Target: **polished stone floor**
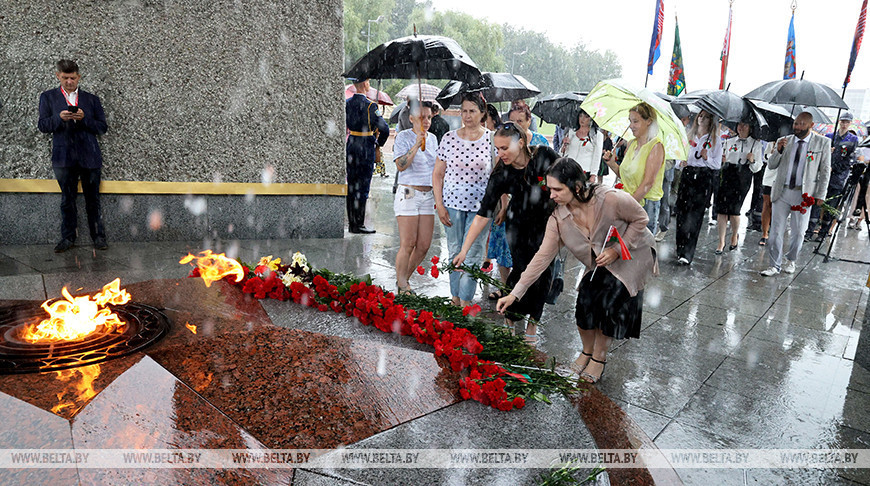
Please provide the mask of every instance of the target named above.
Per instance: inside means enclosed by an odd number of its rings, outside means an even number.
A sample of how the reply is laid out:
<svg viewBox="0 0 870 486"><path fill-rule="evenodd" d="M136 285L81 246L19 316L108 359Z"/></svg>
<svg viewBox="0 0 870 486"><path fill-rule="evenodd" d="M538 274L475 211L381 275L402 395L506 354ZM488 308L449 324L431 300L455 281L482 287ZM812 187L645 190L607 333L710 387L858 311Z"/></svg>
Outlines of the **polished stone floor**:
<svg viewBox="0 0 870 486"><path fill-rule="evenodd" d="M859 339L867 305L870 244L867 231L842 230L832 255L842 259L826 263L805 244L795 274L764 278L757 273L766 266L766 251L757 245L760 233L741 234L739 249L714 256L716 226L704 226L694 264L686 268L673 264L673 233L660 245L661 275L651 280L645 293L644 326L639 340L615 342L599 389L621 406L660 448L744 448L748 449L841 448L870 449L870 371L859 363ZM56 295L65 284L73 289L94 290L118 276L126 284L160 278L182 278L189 271L176 263L188 251L212 247L248 262L270 254L285 257L296 250L305 253L314 266L359 274L370 273L377 284L390 288L395 280L392 268L398 241L390 191L391 178L374 180L368 218L377 235L346 235L343 239L262 241L252 240L137 243L113 243L105 253L82 247L57 256L49 246L0 246L0 299L40 300ZM470 447L519 446L534 440L557 447L592 447L592 440L568 402L557 400L553 406L533 404L514 416L529 426L517 431L505 426L507 418L471 402L462 402L363 440L360 446L397 447L415 443L414 434L431 427L440 430L432 440L447 443L458 438ZM685 484L870 484L870 470L777 469L676 469ZM556 305L545 308L538 348L561 361L572 361L579 353L579 337L573 325L573 286L583 267L569 257L565 291ZM400 342L370 329L360 329L329 319L305 318L277 302L263 302L274 325L413 348L416 343ZM447 279L415 275L410 282L417 292L432 295L448 295ZM447 474L428 481L449 483L486 482L509 484L500 475L470 478ZM437 225L430 255L448 256L442 229ZM343 479L375 484L398 480L355 472ZM294 484L323 484L327 477L309 471L295 476ZM475 298L488 306L480 291ZM532 480L527 476L515 484Z"/></svg>

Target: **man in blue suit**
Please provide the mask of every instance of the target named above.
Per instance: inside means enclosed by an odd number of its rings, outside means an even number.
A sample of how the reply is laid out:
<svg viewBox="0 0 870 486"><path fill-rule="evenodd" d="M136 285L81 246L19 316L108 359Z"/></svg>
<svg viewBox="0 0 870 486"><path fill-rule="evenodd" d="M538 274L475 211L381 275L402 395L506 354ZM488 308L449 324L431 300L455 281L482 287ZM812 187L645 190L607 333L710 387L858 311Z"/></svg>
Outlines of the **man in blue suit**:
<svg viewBox="0 0 870 486"><path fill-rule="evenodd" d="M346 125L349 132L346 145L347 194L346 203L350 233L370 234L376 231L364 227L366 205L374 166L377 146L384 146L389 136L389 126L379 114L376 105L366 97L369 87L369 80L353 80L357 92L346 101Z"/></svg>
<svg viewBox="0 0 870 486"><path fill-rule="evenodd" d="M43 92L40 96L38 128L42 133L52 133L52 167L61 190L61 212L62 218L61 239L54 249L57 254L73 247L77 234L77 187L80 179L85 199L90 234L94 247L101 250L108 249L102 219L99 189L101 178L102 158L97 136L107 133L107 125L104 112L99 97L80 89L78 85L81 78L77 64L70 60L59 60L55 75L60 83L60 87Z"/></svg>

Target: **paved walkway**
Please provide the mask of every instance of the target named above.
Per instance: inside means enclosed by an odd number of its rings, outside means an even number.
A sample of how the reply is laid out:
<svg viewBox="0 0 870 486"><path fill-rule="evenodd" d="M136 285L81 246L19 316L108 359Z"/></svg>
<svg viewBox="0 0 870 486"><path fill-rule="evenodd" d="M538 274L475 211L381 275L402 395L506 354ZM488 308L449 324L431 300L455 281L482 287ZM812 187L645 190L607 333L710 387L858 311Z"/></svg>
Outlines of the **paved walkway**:
<svg viewBox="0 0 870 486"><path fill-rule="evenodd" d="M757 273L765 267L765 250L757 245L760 233L741 235L739 249L715 257L715 226L704 227L695 261L689 268L673 265L673 235L660 244L661 275L651 281L645 294L644 327L639 340L615 342L603 380L597 387L620 405L661 448L764 448L870 448L870 372L854 361L868 297L866 282L870 265L840 261L825 262L811 251L814 245L805 245L795 274L764 278ZM341 272L370 273L377 283L389 288L394 285L393 262L398 244L390 188L392 178L374 180L368 218L377 235L345 235L344 239L267 241L115 243L105 253L82 247L56 256L49 246L0 246L0 299L44 299L58 294L62 286L86 290L96 289L117 276L125 283L160 278L182 278L188 270L176 263L188 251L211 247L250 262L268 253L287 257L287 252L303 251L314 265ZM870 470L676 469L685 484L870 484ZM581 342L572 322L574 292L568 290L543 315L539 348L562 362L577 358ZM552 408L540 404L527 407L526 424L541 420L539 431L524 429L497 443L518 448L532 439L551 447L590 447L589 436L572 438L553 431L563 420L576 421L568 403L558 403ZM488 440L507 423L473 402L460 404L469 420L454 430L474 446L490 447ZM843 230L833 254L844 259L870 262L870 246L867 231ZM449 295L447 280L415 275L410 284L419 292L429 295ZM411 430L397 429L392 438L379 436L369 441L380 446L402 444ZM438 223L431 253L447 258L446 241ZM572 289L583 266L569 258L565 288ZM447 475L439 478L454 485L470 479ZM308 330L327 329L331 324L312 320ZM266 305L274 321L281 326L280 312ZM482 427L480 435L466 433L467 427ZM359 477L354 480L377 483L377 477ZM481 483L499 479L499 475L474 480ZM329 333L352 332L334 327Z"/></svg>

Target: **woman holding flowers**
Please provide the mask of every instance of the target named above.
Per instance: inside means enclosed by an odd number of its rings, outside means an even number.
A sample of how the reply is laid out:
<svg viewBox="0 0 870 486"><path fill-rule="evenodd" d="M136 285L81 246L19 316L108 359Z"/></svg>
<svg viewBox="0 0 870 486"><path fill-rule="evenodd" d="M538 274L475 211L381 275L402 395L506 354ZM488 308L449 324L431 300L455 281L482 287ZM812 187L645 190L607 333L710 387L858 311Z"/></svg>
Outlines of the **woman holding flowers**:
<svg viewBox="0 0 870 486"><path fill-rule="evenodd" d="M445 229L450 257L459 254L475 216L481 206L480 202L484 195L492 166L490 132L481 124L487 112L485 102L478 93L465 93L462 98L461 110L462 128L448 132L444 136L438 148L436 161L432 179L436 212ZM464 272L450 272L450 289L454 305L468 306L473 297L476 289L476 282ZM487 235L477 232L470 242L465 255L471 263L480 265L484 256Z"/></svg>
<svg viewBox="0 0 870 486"><path fill-rule="evenodd" d="M524 128L513 123L506 123L495 132L494 142L499 154L499 161L490 178L479 210L472 223L461 250L453 259L453 264L459 266L464 262L476 238L488 228L502 194L511 195L505 218L507 240L512 258L513 266L506 283L507 287L512 287L540 247L549 213L548 195L544 178L551 165L559 155L547 146L529 147ZM509 310L512 316L529 316L525 339L531 344L537 343L536 323L541 317L549 288L552 257L547 263L548 268L543 271L544 277L530 289L527 299L512 306ZM509 316L507 324L513 328L513 321Z"/></svg>
<svg viewBox="0 0 870 486"><path fill-rule="evenodd" d="M572 159L560 158L549 169L545 178L551 199L558 205L547 220L545 233L539 249L522 273L510 294L497 302L497 309L500 313L528 298L527 291L545 277L548 266L563 245L587 267L578 288L575 317L583 348L570 368L592 384L601 378L607 359L607 353L613 339L638 338L641 325L644 284L648 275L657 270L654 237L647 228L648 216L635 198L622 191L590 183L582 168Z"/></svg>
<svg viewBox="0 0 870 486"><path fill-rule="evenodd" d="M394 143L394 160L398 173L398 186L394 199L394 211L398 226L400 245L395 261L397 290L399 294L406 294L411 292L408 280L411 274L422 261L430 247L434 230L434 200L432 188L432 176L435 164L438 145L436 136L428 132L433 114L433 104L427 100L413 108L411 117L412 129L404 130L397 134Z"/></svg>

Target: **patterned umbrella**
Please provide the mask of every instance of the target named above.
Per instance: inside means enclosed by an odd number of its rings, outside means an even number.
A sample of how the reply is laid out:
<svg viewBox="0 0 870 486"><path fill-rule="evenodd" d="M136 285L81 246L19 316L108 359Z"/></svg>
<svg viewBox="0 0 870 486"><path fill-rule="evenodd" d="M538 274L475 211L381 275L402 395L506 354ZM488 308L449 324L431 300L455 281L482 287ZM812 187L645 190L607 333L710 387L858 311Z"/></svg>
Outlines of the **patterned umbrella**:
<svg viewBox="0 0 870 486"><path fill-rule="evenodd" d="M581 106L583 110L587 112L600 127L629 140L634 137L628 129L629 124L628 115L631 108L641 102L646 102L654 108L657 114L658 135L664 146L666 159L681 160L686 160L688 141L683 124L673 111L669 103L659 97L652 91L644 88L640 89L626 86L621 80L600 81L586 97Z"/></svg>
<svg viewBox="0 0 870 486"><path fill-rule="evenodd" d="M441 90L441 89L430 84L422 83L421 84L413 83L402 88L396 95L397 99L406 100L409 98L413 99L417 99L422 91L422 101L428 101L435 102L437 96Z"/></svg>
<svg viewBox="0 0 870 486"><path fill-rule="evenodd" d="M379 105L387 105L392 106L394 103L386 92L377 90L371 87L366 94L367 98L372 101L376 101ZM345 86L345 98L347 99L351 97L356 93L356 87L352 84Z"/></svg>

